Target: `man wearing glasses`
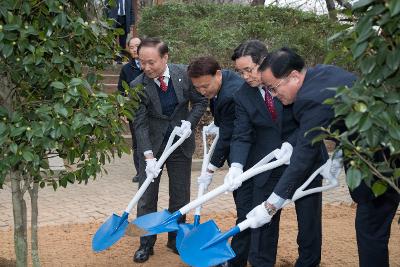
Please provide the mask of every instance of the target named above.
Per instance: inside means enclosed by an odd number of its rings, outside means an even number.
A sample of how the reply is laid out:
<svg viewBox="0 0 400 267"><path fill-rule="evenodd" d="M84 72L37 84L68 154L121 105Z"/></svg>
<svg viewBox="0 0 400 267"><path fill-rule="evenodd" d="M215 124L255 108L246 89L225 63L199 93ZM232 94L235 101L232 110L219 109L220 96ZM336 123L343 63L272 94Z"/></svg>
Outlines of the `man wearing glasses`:
<svg viewBox="0 0 400 267"><path fill-rule="evenodd" d="M273 98L262 85L260 72L258 71L259 63L267 56L267 49L263 43L257 40L249 40L239 45L234 51L232 57L237 71L246 82L234 95L236 118L234 122L234 127L230 149L230 158L231 166L225 180L231 187L237 211L237 224L246 219L246 214L263 201L267 195L271 194L274 187L284 170L284 166L263 173L252 178L241 184L234 179L244 171L250 168L268 154L279 147L298 126L293 124L291 106L284 108L280 102ZM238 267L247 266L248 259L252 266L274 266L276 256L279 227L279 216L277 220L273 220L270 226L265 226L255 229L248 229L234 236L231 243L232 248L236 254L235 258L229 261L228 265Z"/></svg>
<svg viewBox="0 0 400 267"><path fill-rule="evenodd" d="M327 127L335 117L333 107L322 103L327 99L335 96L335 91L328 89L344 86L352 87L356 79L355 75L335 66L327 65L318 65L312 68L305 69L303 59L293 51L287 48L281 48L268 56L260 66L263 82L268 85L273 95L280 99L284 105L293 105L293 115L299 124L299 130L297 139L291 159L291 163L283 174L274 191L279 201L272 205L279 209L282 202L291 197L296 187L304 181L307 173L320 166L315 159L320 154L320 150L324 147L322 142L312 144L311 140L321 133L317 131L310 132L305 138L304 134L314 127ZM384 194L376 197L364 181L350 194L357 205L355 224L359 257L359 263L360 267L379 266L389 266L388 242L389 242L391 224L400 202L400 195L392 189L388 189ZM378 161L383 161L385 157L385 150L374 152L374 158ZM399 167L399 162L394 162L395 167ZM356 133L349 138L353 139L358 134ZM339 130L345 130L343 125ZM271 205L267 200L267 205Z"/></svg>

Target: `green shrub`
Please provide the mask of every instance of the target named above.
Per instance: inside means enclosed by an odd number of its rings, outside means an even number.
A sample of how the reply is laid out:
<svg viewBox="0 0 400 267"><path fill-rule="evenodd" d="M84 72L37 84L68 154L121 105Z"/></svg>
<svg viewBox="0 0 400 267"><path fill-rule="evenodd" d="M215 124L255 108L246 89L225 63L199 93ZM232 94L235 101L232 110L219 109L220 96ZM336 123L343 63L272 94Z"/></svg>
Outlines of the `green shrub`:
<svg viewBox="0 0 400 267"><path fill-rule="evenodd" d="M239 5L196 4L192 5L174 4L168 4L149 8L145 8L142 12L142 18L139 24L139 32L141 36L158 36L167 42L170 48L170 60L177 63L188 63L191 59L201 55L214 55L224 67L233 67L230 58L234 48L243 41L250 39L258 39L265 42L270 50L284 46L288 46L297 49L299 53L305 57L309 65L322 63L328 51L327 39L336 32L342 30L344 26L329 20L327 16L318 16L314 14L286 8L270 7L266 8L261 6L255 7ZM332 49L338 49L338 44Z"/></svg>

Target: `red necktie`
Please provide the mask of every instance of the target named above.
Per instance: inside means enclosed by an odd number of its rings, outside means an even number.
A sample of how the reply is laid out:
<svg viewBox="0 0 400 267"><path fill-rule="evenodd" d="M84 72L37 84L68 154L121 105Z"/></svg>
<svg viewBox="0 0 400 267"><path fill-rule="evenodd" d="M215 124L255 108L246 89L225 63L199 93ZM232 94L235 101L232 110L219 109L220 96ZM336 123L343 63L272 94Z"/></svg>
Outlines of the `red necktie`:
<svg viewBox="0 0 400 267"><path fill-rule="evenodd" d="M166 92L168 88L168 86L165 82L164 80L164 76L160 76L159 78L158 76L158 80L160 83L160 87L163 92Z"/></svg>
<svg viewBox="0 0 400 267"><path fill-rule="evenodd" d="M274 121L276 121L277 117L277 113L275 108L274 105L273 99L269 92L268 91L264 86L263 89L265 93L264 101L270 113L273 120Z"/></svg>

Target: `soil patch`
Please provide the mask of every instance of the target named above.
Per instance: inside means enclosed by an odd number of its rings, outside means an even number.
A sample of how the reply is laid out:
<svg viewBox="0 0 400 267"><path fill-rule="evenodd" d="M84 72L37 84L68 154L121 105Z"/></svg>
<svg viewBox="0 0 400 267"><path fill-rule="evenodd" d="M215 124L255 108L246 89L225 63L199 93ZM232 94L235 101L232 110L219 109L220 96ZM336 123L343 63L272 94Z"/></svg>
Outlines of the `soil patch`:
<svg viewBox="0 0 400 267"><path fill-rule="evenodd" d="M133 238L126 236L108 250L97 254L91 250L91 242L93 234L99 226L100 222L92 223L39 227L40 254L42 266L88 266L92 267L119 266L157 267L161 266L168 267L179 267L186 266L177 255L173 254L166 246L166 234L160 234L155 247L155 255L147 262L142 264L132 263L132 256L138 245L138 238ZM358 266L358 260L355 236L354 224L355 206L341 205L325 205L323 209L323 252L321 266ZM277 260L277 266L293 266L297 256L297 246L296 241L297 229L296 216L293 208L288 208L282 212L280 237ZM0 266L15 266L15 257L13 247L13 231L0 231ZM400 227L398 223L400 212L398 212L392 226L392 232L389 246L391 266L400 266ZM225 212L217 216L205 215L203 221L213 218L223 231L234 225L235 216L231 213Z"/></svg>

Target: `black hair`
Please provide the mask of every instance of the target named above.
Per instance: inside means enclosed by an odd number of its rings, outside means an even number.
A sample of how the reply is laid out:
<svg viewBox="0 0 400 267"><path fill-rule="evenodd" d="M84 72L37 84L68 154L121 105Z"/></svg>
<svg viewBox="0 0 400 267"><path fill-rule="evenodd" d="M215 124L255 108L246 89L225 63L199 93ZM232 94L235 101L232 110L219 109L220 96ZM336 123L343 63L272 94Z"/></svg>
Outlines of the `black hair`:
<svg viewBox="0 0 400 267"><path fill-rule="evenodd" d="M272 74L277 78L283 78L290 74L294 70L298 71L302 71L305 65L303 58L293 50L286 47L284 47L279 49L268 54L260 65L258 69L260 71L264 71L267 69L271 69Z"/></svg>
<svg viewBox="0 0 400 267"><path fill-rule="evenodd" d="M252 59L253 63L254 63L259 65L268 53L267 47L266 47L264 43L258 40L249 40L247 41L242 43L235 49L231 58L234 61L242 57L246 56L250 56Z"/></svg>
<svg viewBox="0 0 400 267"><path fill-rule="evenodd" d="M160 39L156 37L147 37L149 38L144 38L141 42L141 43L138 47L138 53L139 53L141 48L144 47L154 47L158 48L159 53L161 57L162 57L169 52L169 50L167 44L165 43Z"/></svg>
<svg viewBox="0 0 400 267"><path fill-rule="evenodd" d="M211 75L214 76L218 70L222 70L219 64L214 57L208 56L203 56L192 60L188 67L187 72L189 77L192 78L197 78L201 76L207 75Z"/></svg>

